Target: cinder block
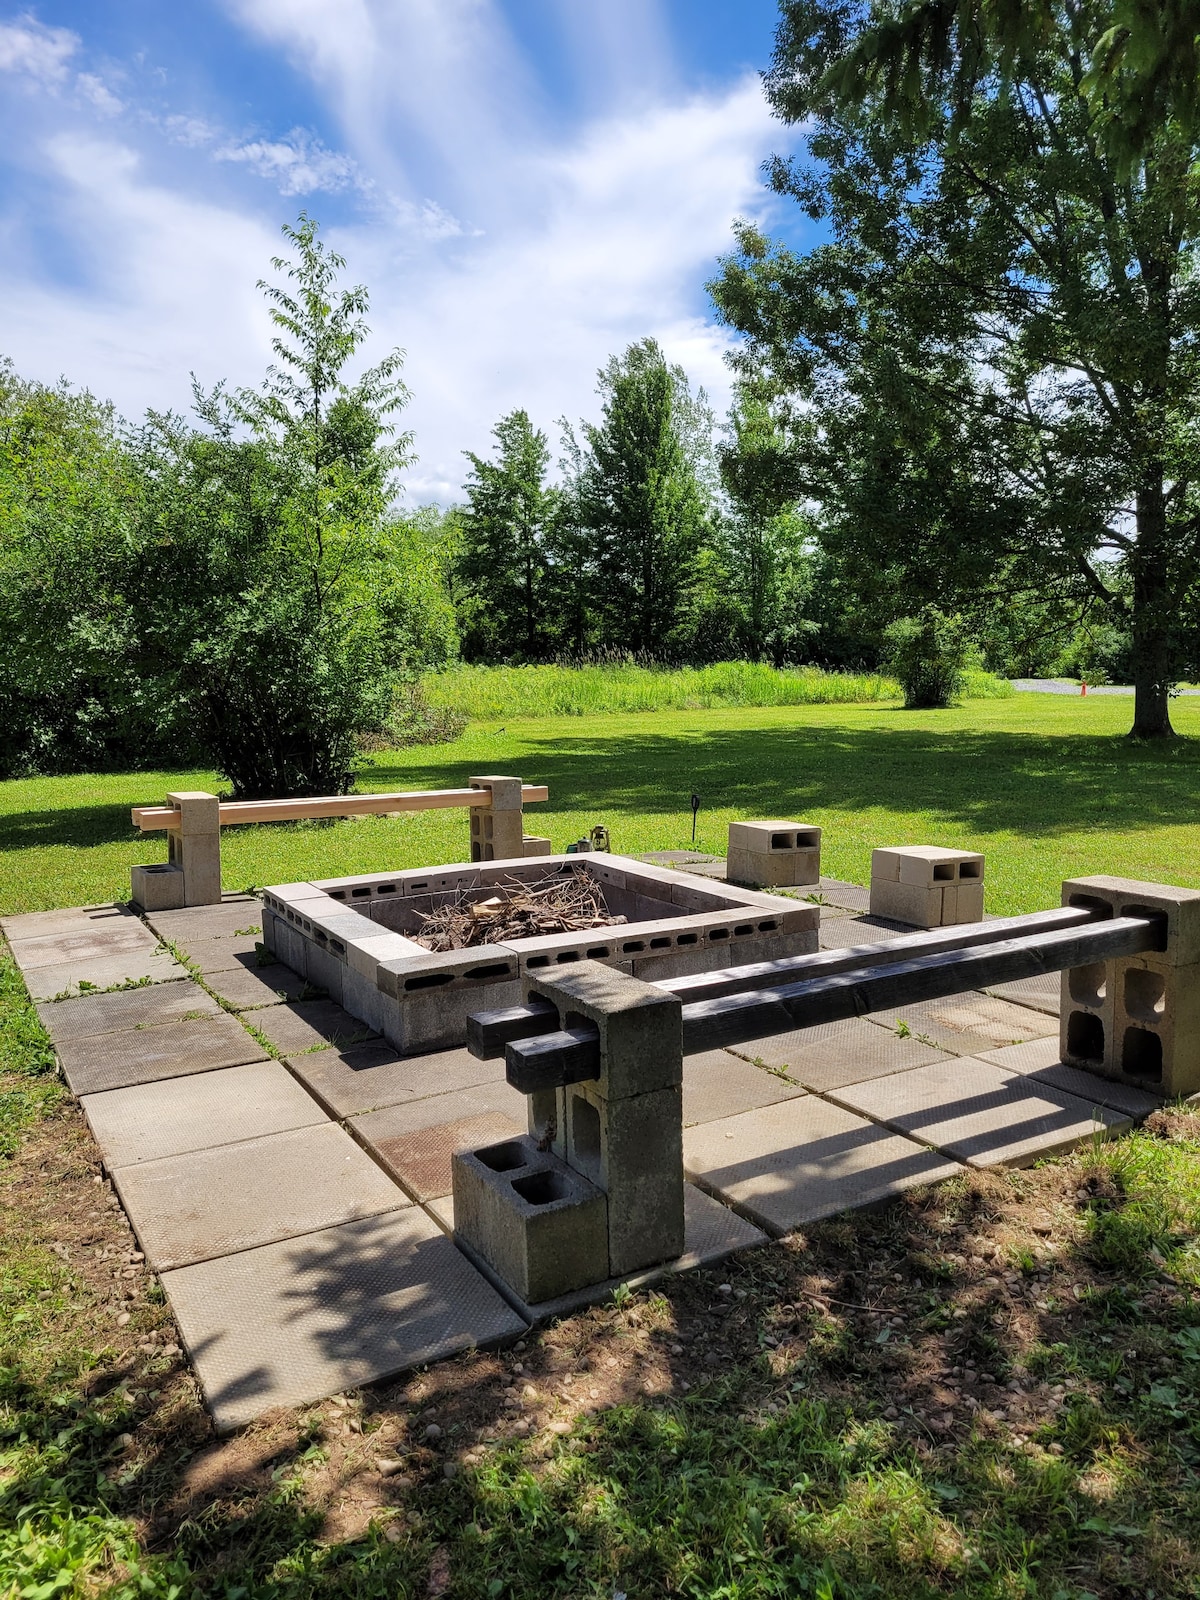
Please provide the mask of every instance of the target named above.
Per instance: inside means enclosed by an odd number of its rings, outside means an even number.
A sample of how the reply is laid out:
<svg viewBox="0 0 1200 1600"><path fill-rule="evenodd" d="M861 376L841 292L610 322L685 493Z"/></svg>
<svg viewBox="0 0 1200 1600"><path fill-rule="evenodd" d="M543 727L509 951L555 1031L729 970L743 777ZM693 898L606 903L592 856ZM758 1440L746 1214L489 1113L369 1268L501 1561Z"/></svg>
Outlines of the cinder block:
<svg viewBox="0 0 1200 1600"><path fill-rule="evenodd" d="M222 903L220 833L195 832L188 834L172 831L168 837L169 862L183 871L185 903L187 907Z"/></svg>
<svg viewBox="0 0 1200 1600"><path fill-rule="evenodd" d="M983 916L984 857L980 853L916 846L873 850L869 906L870 914L927 928L979 921Z"/></svg>
<svg viewBox="0 0 1200 1600"><path fill-rule="evenodd" d="M489 775L470 777L470 788L489 790L491 795L491 807L472 807L470 817L471 861L523 859L522 779L508 776Z"/></svg>
<svg viewBox="0 0 1200 1600"><path fill-rule="evenodd" d="M566 1161L604 1191L608 1200L608 1271L614 1277L677 1257L682 1251L684 1238L684 1183L682 1158L682 1088L679 1084L628 1098L610 1099L592 1083L570 1085L565 1091Z"/></svg>
<svg viewBox="0 0 1200 1600"><path fill-rule="evenodd" d="M186 901L183 868L169 864L131 866L131 901L146 912L182 909Z"/></svg>
<svg viewBox="0 0 1200 1600"><path fill-rule="evenodd" d="M528 1136L453 1155L454 1233L528 1305L602 1281L608 1276L607 1197L585 1178L548 1152L541 1152Z"/></svg>
<svg viewBox="0 0 1200 1600"><path fill-rule="evenodd" d="M381 962L376 982L389 1002L382 1010L382 1033L399 1051L409 1053L448 1048L462 1043L466 1035L466 1017L473 1012L518 1004L521 996L516 952L504 946L488 945L469 950L440 953L423 951L421 956Z"/></svg>
<svg viewBox="0 0 1200 1600"><path fill-rule="evenodd" d="M821 828L785 820L759 820L729 823L726 875L733 881L774 886L793 886L819 883L820 877Z"/></svg>
<svg viewBox="0 0 1200 1600"><path fill-rule="evenodd" d="M197 834L219 834L220 824L220 802L218 797L204 791L181 791L166 794L166 804L180 810L180 826L178 830L185 837Z"/></svg>
<svg viewBox="0 0 1200 1600"><path fill-rule="evenodd" d="M383 961L419 958L429 953L421 946L399 934L378 931L378 924L372 923L372 931L367 937L354 937L346 943L347 964L374 984L377 979L378 968Z"/></svg>
<svg viewBox="0 0 1200 1600"><path fill-rule="evenodd" d="M1064 1061L1155 1093L1173 1096L1200 1092L1200 892L1106 876L1064 882L1063 904L1105 906L1116 916L1152 913L1161 919L1161 949L1123 959L1091 964L1062 972L1060 1052Z"/></svg>
<svg viewBox="0 0 1200 1600"><path fill-rule="evenodd" d="M682 1081L682 1004L676 997L595 961L583 961L561 971L527 974L521 982L526 999L536 994L557 1006L564 1027L570 1027L576 1018L593 1022L600 1032L601 1070L598 1092L611 1101L669 1087L678 1087Z"/></svg>
<svg viewBox="0 0 1200 1600"><path fill-rule="evenodd" d="M552 842L548 837L543 836L523 835L523 857L528 858L539 858L553 855Z"/></svg>

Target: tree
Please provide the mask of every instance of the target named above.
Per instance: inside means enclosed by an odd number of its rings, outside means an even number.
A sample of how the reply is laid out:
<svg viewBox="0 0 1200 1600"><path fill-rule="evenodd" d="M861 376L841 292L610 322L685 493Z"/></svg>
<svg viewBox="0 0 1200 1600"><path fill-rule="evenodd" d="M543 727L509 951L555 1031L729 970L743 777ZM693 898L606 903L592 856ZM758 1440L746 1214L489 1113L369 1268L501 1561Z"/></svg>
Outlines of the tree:
<svg viewBox="0 0 1200 1600"><path fill-rule="evenodd" d="M291 286L264 286L272 305L277 360L259 390L196 392L198 432L169 417L152 417L140 441L158 557L148 575L145 611L154 650L211 757L239 796L307 794L345 790L353 780L364 736L386 730L398 681L424 661L443 659L453 645L453 625L427 547L387 513L396 471L408 460L409 435L397 435L390 419L408 397L399 376L403 353L396 350L350 385L341 374L367 336L365 289L334 290L344 261L320 242L316 223L302 215L296 228L283 229L296 254L272 262Z"/></svg>
<svg viewBox="0 0 1200 1600"><path fill-rule="evenodd" d="M518 409L501 419L494 429L498 457L492 462L466 451L473 468L465 488L468 503L462 518L462 538L457 567L461 591L463 649L469 659L488 662L544 660L552 651L555 633L547 602L551 539L557 505L556 491L547 483L549 452L545 434L534 429L526 412Z"/></svg>
<svg viewBox="0 0 1200 1600"><path fill-rule="evenodd" d="M706 539L709 516L696 466L705 431L699 417L707 408L702 396L694 398L683 369L669 366L655 340L646 338L612 359L599 375L598 391L603 399L602 421L584 425L586 458L580 480L579 517L593 539L600 642L604 647L658 656L675 653L695 559Z"/></svg>
<svg viewBox="0 0 1200 1600"><path fill-rule="evenodd" d="M922 115L901 114L889 74L861 70L878 34L911 15L889 6L853 9L837 0L786 0L767 92L784 121L809 121L812 168L775 161L771 183L830 226L833 241L798 257L747 226L713 291L722 316L747 336L741 366L786 400L800 483L822 506L827 535L874 568L893 568L914 597L956 611L1009 591L1061 586L1081 606L1091 595L1133 639L1136 737L1169 736L1168 692L1188 653L1182 621L1200 548L1195 446L1200 418L1200 288L1193 273L1200 218L1194 195L1194 137L1188 117L1171 115L1124 145L1110 131L1122 101L1100 98L1087 64L1100 59L1116 13L1107 5L1047 3L1032 34L1018 30L1006 50L975 49L969 28L948 25L931 67L910 54L902 99ZM1116 561L1124 581L1108 582L1106 563Z"/></svg>
<svg viewBox="0 0 1200 1600"><path fill-rule="evenodd" d="M35 771L92 770L123 761L189 751L186 730L170 728L170 706L157 697L140 660L137 610L131 599L140 557L141 482L113 408L62 383L51 387L20 379L8 361L0 361L0 777Z"/></svg>

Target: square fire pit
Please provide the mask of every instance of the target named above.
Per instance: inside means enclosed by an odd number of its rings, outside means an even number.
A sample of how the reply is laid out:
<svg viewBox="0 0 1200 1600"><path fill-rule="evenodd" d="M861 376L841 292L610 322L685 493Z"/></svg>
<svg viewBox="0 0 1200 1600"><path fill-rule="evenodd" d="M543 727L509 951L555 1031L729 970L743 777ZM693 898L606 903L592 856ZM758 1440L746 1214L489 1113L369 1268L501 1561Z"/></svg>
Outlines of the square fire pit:
<svg viewBox="0 0 1200 1600"><path fill-rule="evenodd" d="M587 959L607 963L649 981L816 951L819 908L605 853L446 866L277 886L263 891L263 937L268 950L407 1054L463 1045L470 1012L520 1004L522 975ZM519 892L580 870L589 875L609 913L626 917L625 923L437 953L414 942L423 916L443 905Z"/></svg>

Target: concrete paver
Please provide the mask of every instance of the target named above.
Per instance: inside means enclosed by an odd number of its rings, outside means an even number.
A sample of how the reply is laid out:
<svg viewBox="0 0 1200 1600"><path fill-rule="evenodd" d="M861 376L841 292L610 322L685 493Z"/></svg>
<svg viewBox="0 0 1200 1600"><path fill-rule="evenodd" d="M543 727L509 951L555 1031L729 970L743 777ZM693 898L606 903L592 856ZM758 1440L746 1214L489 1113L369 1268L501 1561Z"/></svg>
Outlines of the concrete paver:
<svg viewBox="0 0 1200 1600"><path fill-rule="evenodd" d="M479 1061L461 1047L420 1057L402 1057L382 1040L341 1050L332 1049L287 1057L289 1067L336 1117L346 1117L388 1106L474 1088L486 1084L506 1086L504 1060Z"/></svg>
<svg viewBox="0 0 1200 1600"><path fill-rule="evenodd" d="M819 947L823 949L830 949L889 942L893 939L914 932L910 926L881 919L854 915L840 915L832 917L823 917L818 932Z"/></svg>
<svg viewBox="0 0 1200 1600"><path fill-rule="evenodd" d="M205 974L205 980L211 990L239 1011L277 1005L286 1000L295 1000L308 992L307 981L281 963L271 963L261 967L251 965Z"/></svg>
<svg viewBox="0 0 1200 1600"><path fill-rule="evenodd" d="M138 919L129 918L27 938L9 938L13 956L23 973L31 973L40 968L54 967L118 957L128 960L154 955L160 943Z"/></svg>
<svg viewBox="0 0 1200 1600"><path fill-rule="evenodd" d="M198 906L168 911L147 913L147 922L159 936L186 948L191 941L223 937L233 937L250 931L261 932L261 903L251 895L225 895L220 905Z"/></svg>
<svg viewBox="0 0 1200 1600"><path fill-rule="evenodd" d="M188 978L187 970L168 954L155 953L157 946L148 951L132 951L85 960L75 959L59 965L42 967L22 972L31 997L36 1001L46 1001L91 991L103 991L123 986L167 983Z"/></svg>
<svg viewBox="0 0 1200 1600"><path fill-rule="evenodd" d="M845 1084L916 1068L944 1058L942 1052L911 1037L903 1038L862 1018L854 1018L738 1044L734 1053L749 1060L760 1060L766 1067L782 1069L805 1087L820 1092Z"/></svg>
<svg viewBox="0 0 1200 1600"><path fill-rule="evenodd" d="M73 1092L79 1096L263 1060L267 1055L235 1018L223 1014L65 1041L56 1047L62 1069Z"/></svg>
<svg viewBox="0 0 1200 1600"><path fill-rule="evenodd" d="M919 1184L939 1181L962 1170L956 1162L812 1095L684 1131L684 1168L689 1177L775 1235L784 1235L803 1225L848 1209L876 1203Z"/></svg>
<svg viewBox="0 0 1200 1600"><path fill-rule="evenodd" d="M81 1104L109 1170L328 1121L323 1110L279 1062L267 1060L245 1065L83 1096Z"/></svg>
<svg viewBox="0 0 1200 1600"><path fill-rule="evenodd" d="M40 1004L37 1009L41 1021L55 1043L135 1028L140 1029L196 1016L217 1016L221 1011L215 1000L193 981L176 982Z"/></svg>
<svg viewBox="0 0 1200 1600"><path fill-rule="evenodd" d="M271 1408L308 1402L476 1347L519 1338L526 1325L420 1208L410 1207L166 1273L162 1279L218 1428L227 1432Z"/></svg>
<svg viewBox="0 0 1200 1600"><path fill-rule="evenodd" d="M1092 1072L1063 1063L1060 1058L1059 1041L1056 1035L983 1053L981 1059L1005 1071L1020 1073L1035 1081L1066 1092L1089 1105L1105 1106L1139 1120L1162 1106L1162 1099L1135 1086L1111 1080Z"/></svg>
<svg viewBox="0 0 1200 1600"><path fill-rule="evenodd" d="M829 907L859 914L867 914L869 907L869 888L830 878L822 877L817 890Z"/></svg>
<svg viewBox="0 0 1200 1600"><path fill-rule="evenodd" d="M966 1058L957 1059L831 1091L836 1102L973 1166L1019 1166L1072 1149L1084 1140L1123 1131L1131 1125L1128 1117L1104 1107L1094 1107L1079 1099L1019 1074L1007 1074L992 1063Z"/></svg>
<svg viewBox="0 0 1200 1600"><path fill-rule="evenodd" d="M902 1020L912 1033L948 1052L961 1055L976 1055L987 1050L1058 1032L1057 1020L1039 1011L979 992L971 992L871 1013L871 1020L893 1030Z"/></svg>
<svg viewBox="0 0 1200 1600"><path fill-rule="evenodd" d="M396 1103L350 1119L356 1135L367 1145L374 1146L435 1126L457 1123L465 1119L499 1113L526 1128L528 1113L528 1099L501 1079L470 1088Z"/></svg>
<svg viewBox="0 0 1200 1600"><path fill-rule="evenodd" d="M985 992L1046 1013L1056 1018L1060 1015L1061 993L1061 977L1057 972L1045 975L988 986Z"/></svg>
<svg viewBox="0 0 1200 1600"><path fill-rule="evenodd" d="M263 948L261 934L255 935L235 935L222 938L189 938L175 941L186 953L187 957L206 977L211 974L254 966L257 951Z"/></svg>
<svg viewBox="0 0 1200 1600"><path fill-rule="evenodd" d="M378 1038L372 1029L331 1000L316 1000L300 1002L288 1002L265 1009L253 1019L253 1024L282 1054L289 1055L333 1045L341 1047Z"/></svg>
<svg viewBox="0 0 1200 1600"><path fill-rule="evenodd" d="M804 1089L725 1050L716 1050L684 1058L683 1067L683 1121L684 1127L713 1121L759 1107L803 1095Z"/></svg>
<svg viewBox="0 0 1200 1600"><path fill-rule="evenodd" d="M112 1177L149 1262L158 1271L248 1250L269 1243L410 1205L408 1197L339 1126L327 1122L115 1169Z"/></svg>
<svg viewBox="0 0 1200 1600"><path fill-rule="evenodd" d="M0 918L0 931L12 942L41 937L51 934L89 931L138 920L129 906L111 903L88 907L75 907L11 915Z"/></svg>
<svg viewBox="0 0 1200 1600"><path fill-rule="evenodd" d="M371 1151L387 1168L408 1193L421 1203L452 1194L452 1156L459 1150L478 1148L517 1137L526 1131L526 1123L497 1112L488 1112L449 1123L437 1124L390 1138L376 1138L371 1141Z"/></svg>

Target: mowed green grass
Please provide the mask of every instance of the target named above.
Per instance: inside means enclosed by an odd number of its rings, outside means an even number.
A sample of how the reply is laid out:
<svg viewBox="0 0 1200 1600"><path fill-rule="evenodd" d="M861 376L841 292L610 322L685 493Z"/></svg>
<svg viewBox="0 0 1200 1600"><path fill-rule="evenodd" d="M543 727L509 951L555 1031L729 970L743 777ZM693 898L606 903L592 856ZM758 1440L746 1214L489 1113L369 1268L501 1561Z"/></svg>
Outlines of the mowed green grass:
<svg viewBox="0 0 1200 1600"><path fill-rule="evenodd" d="M1058 903L1062 878L1081 873L1111 873L1200 887L1200 702L1180 699L1172 712L1182 739L1162 745L1133 745L1125 738L1132 701L1025 694L933 712L907 712L895 705L816 705L527 719L474 724L454 743L379 754L361 778L362 790L461 787L470 773L507 772L550 786L550 803L529 810L526 831L548 834L557 850L599 821L610 827L614 849L625 853L690 846L690 794L702 797L696 844L723 854L730 819L783 816L823 825L825 872L865 884L872 847L900 843L942 844L983 850L987 856L987 906L997 913L1015 913ZM220 788L213 772L182 770L13 781L0 785L0 910L6 913L127 897L130 864L165 860L164 835L137 836L128 817L131 805L160 802L169 788ZM230 829L223 838L226 889L462 860L467 853L466 813L443 811L398 817Z"/></svg>

